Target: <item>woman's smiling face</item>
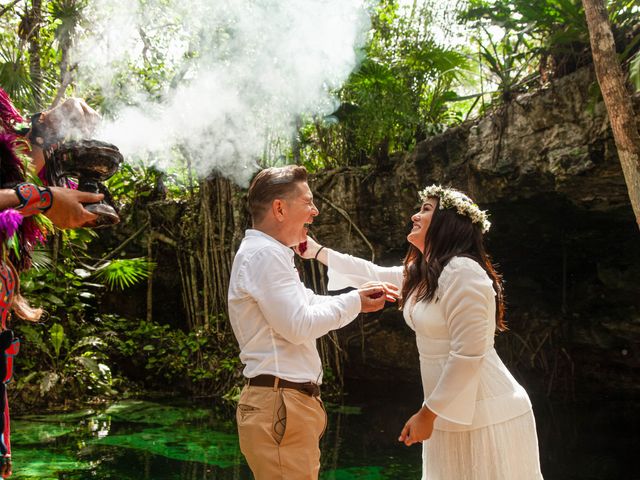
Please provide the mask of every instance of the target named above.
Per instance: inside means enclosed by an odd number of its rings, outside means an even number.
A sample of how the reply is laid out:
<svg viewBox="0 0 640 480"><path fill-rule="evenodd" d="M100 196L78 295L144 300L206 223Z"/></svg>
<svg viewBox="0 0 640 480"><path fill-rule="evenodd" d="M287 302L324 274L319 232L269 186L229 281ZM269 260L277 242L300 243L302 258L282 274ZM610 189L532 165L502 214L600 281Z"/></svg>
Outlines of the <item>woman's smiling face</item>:
<svg viewBox="0 0 640 480"><path fill-rule="evenodd" d="M428 198L422 205L419 211L411 217L413 227L407 237L408 241L422 252L424 253L425 249L425 240L427 231L430 225L434 210L437 208L438 201L437 198Z"/></svg>

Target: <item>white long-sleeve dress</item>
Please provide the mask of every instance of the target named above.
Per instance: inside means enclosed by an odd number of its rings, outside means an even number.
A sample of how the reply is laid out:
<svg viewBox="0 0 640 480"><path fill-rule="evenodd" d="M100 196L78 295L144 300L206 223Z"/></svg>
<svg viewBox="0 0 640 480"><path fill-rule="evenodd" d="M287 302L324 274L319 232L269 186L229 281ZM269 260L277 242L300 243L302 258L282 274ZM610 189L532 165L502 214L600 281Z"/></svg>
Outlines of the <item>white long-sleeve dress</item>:
<svg viewBox="0 0 640 480"><path fill-rule="evenodd" d="M529 397L504 365L494 348L495 322L495 292L490 278L478 263L468 257L454 257L444 268L439 278L435 301L425 302L409 298L403 310L405 321L416 333L425 403L437 416L431 438L423 443L423 480L542 480L535 423ZM328 255L329 290L360 286L371 279L402 285L404 267L381 267L361 259L329 250Z"/></svg>

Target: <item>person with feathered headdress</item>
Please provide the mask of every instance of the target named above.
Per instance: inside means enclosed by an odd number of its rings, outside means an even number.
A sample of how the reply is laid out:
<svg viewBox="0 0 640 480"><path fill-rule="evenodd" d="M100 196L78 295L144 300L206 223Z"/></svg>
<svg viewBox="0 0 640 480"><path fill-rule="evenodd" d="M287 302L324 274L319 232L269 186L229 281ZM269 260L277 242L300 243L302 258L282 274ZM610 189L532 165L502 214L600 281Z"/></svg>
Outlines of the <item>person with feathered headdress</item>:
<svg viewBox="0 0 640 480"><path fill-rule="evenodd" d="M16 109L5 91L0 88L0 475L5 478L11 475L11 452L9 436L9 411L7 401L6 386L12 375L13 358L19 351L19 341L7 326L11 312L24 320L37 321L42 314L42 309L31 307L19 293L19 273L30 267L33 248L39 243L44 243L52 223L60 228L74 228L89 224L97 217L83 208L83 204L101 201L102 195L27 182L28 161L35 165L34 174L44 167L44 149L55 147L55 142L63 137L61 129L62 122L83 127L94 123L97 114L80 99L70 99L55 109L34 115L29 125Z"/></svg>

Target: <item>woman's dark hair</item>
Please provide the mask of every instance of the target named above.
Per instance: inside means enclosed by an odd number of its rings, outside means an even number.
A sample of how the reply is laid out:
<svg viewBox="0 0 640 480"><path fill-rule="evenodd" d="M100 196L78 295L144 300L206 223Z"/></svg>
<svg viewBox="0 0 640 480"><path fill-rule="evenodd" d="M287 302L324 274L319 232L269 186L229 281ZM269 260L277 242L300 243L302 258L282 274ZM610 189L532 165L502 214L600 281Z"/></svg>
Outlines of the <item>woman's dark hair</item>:
<svg viewBox="0 0 640 480"><path fill-rule="evenodd" d="M495 269L484 247L482 230L480 225L472 222L470 218L459 214L454 209L439 209L436 204L425 238L425 252L421 251L411 244L404 260L405 274L402 290L402 299L403 305L411 294L415 292L417 301L424 300L428 302L434 300L438 285L438 279L443 269L454 256L465 256L474 260L483 268L491 279L496 293L496 323L498 331L503 331L507 328L504 319L505 310L502 279ZM426 260L427 254L429 258L428 264Z"/></svg>

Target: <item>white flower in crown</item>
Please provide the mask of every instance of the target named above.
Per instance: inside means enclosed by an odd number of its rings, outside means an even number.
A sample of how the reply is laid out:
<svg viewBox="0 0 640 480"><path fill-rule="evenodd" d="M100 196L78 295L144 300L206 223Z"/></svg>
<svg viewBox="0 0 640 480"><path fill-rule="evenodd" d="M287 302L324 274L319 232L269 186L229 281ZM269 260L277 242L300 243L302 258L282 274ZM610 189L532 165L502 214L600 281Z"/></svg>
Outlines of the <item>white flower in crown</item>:
<svg viewBox="0 0 640 480"><path fill-rule="evenodd" d="M426 188L418 193L422 202L431 197L437 197L439 200L439 209L455 209L458 214L469 217L473 223L479 224L483 233L486 233L490 228L491 224L488 220L488 213L480 209L478 205L473 202L468 196L461 192L452 188L447 188L434 184Z"/></svg>

